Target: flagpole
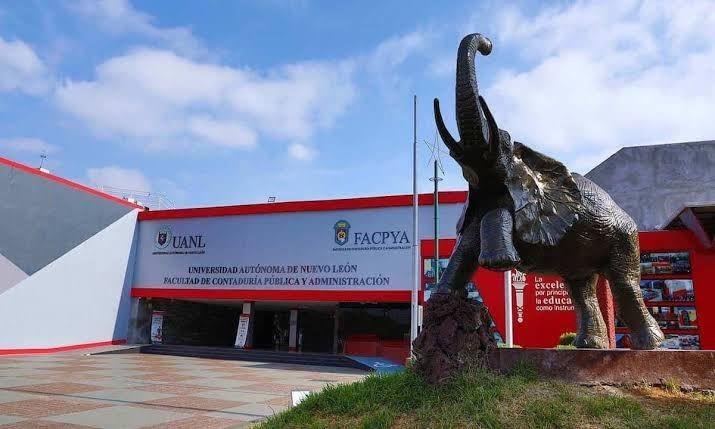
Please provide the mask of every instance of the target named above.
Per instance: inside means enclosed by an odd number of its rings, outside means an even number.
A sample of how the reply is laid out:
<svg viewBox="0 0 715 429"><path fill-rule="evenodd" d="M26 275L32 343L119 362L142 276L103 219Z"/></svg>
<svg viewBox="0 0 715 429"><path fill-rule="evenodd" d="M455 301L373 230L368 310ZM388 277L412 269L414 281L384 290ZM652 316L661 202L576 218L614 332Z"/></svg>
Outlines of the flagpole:
<svg viewBox="0 0 715 429"><path fill-rule="evenodd" d="M410 346L412 351L412 345L418 334L419 313L418 304L418 292L420 284L419 268L420 264L418 225L418 201L417 178L417 125L416 120L417 100L417 96L414 94L413 103L413 227L412 254L413 258L412 271L411 315Z"/></svg>

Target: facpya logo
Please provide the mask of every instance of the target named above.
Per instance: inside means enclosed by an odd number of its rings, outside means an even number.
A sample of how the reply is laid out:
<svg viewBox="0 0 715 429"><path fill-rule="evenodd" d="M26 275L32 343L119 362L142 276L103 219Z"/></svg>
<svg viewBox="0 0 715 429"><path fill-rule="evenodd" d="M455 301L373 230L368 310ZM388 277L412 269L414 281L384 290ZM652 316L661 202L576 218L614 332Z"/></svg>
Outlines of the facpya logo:
<svg viewBox="0 0 715 429"><path fill-rule="evenodd" d="M165 226L160 228L156 235L155 240L155 247L160 249L164 249L169 246L172 240L172 234L169 228Z"/></svg>
<svg viewBox="0 0 715 429"><path fill-rule="evenodd" d="M350 225L346 220L341 220L336 222L334 226L334 230L335 234L334 239L337 244L341 246L345 245L348 241L349 235Z"/></svg>

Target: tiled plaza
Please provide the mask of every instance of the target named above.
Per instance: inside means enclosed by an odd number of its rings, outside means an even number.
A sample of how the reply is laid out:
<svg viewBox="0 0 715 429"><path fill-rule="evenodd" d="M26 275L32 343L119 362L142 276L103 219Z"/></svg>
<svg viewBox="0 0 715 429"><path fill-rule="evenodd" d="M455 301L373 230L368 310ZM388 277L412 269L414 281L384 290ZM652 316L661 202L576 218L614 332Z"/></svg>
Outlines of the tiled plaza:
<svg viewBox="0 0 715 429"><path fill-rule="evenodd" d="M46 355L0 357L0 428L186 428L204 429L246 427L291 406L291 390L316 391L331 383L351 382L362 378L367 373L352 369L204 359L136 354L85 355L86 351Z"/></svg>

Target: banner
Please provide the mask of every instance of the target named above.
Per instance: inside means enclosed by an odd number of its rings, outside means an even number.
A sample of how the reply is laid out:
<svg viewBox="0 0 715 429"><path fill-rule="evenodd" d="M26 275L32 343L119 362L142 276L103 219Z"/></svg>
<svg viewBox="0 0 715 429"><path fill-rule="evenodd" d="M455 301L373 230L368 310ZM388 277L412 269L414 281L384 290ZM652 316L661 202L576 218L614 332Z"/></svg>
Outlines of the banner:
<svg viewBox="0 0 715 429"><path fill-rule="evenodd" d="M152 314L151 323L151 327L150 334L151 342L155 344L161 344L163 341L163 320L165 312L161 311L154 311Z"/></svg>
<svg viewBox="0 0 715 429"><path fill-rule="evenodd" d="M406 291L411 289L411 221L409 207L384 208L338 211L281 213L142 221L139 225L139 241L134 288L277 290L331 290ZM460 204L442 206L442 217L447 220L442 229L452 235ZM431 226L423 232L427 235L433 230Z"/></svg>
<svg viewBox="0 0 715 429"><path fill-rule="evenodd" d="M245 314L242 314L239 319L239 321L235 343L235 347L241 348L245 347L246 340L247 338L250 319L249 315Z"/></svg>

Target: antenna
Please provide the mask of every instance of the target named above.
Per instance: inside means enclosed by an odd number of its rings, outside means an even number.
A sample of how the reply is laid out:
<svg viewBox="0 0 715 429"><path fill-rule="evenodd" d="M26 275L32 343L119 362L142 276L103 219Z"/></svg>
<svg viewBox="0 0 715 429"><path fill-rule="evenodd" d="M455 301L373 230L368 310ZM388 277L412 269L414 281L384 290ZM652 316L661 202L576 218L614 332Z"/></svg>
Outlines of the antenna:
<svg viewBox="0 0 715 429"><path fill-rule="evenodd" d="M41 170L42 170L44 162L47 158L47 155L45 151L41 151L43 152L40 155L41 161L40 165L38 169Z"/></svg>
<svg viewBox="0 0 715 429"><path fill-rule="evenodd" d="M432 164L435 160L437 162L439 170L441 174L445 174L441 157L442 154L448 154L448 152L442 149L437 141L438 134L436 130L435 132L435 136L432 143L428 142L427 140L423 140L423 142L428 149L432 153L426 165Z"/></svg>
<svg viewBox="0 0 715 429"><path fill-rule="evenodd" d="M435 284L439 282L440 267L439 266L440 257L439 252L439 181L443 180L439 175L440 171L444 176L444 170L442 166L440 155L441 151L437 141L437 130L435 130L435 136L431 146L426 142L425 142L432 151L432 155L429 161L433 161L434 169L433 176L429 180L434 182L434 201L433 205L434 209L434 258L433 263L434 278Z"/></svg>

